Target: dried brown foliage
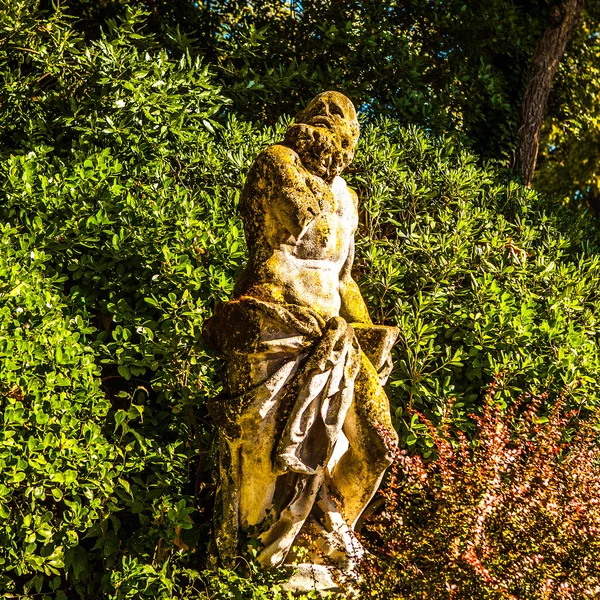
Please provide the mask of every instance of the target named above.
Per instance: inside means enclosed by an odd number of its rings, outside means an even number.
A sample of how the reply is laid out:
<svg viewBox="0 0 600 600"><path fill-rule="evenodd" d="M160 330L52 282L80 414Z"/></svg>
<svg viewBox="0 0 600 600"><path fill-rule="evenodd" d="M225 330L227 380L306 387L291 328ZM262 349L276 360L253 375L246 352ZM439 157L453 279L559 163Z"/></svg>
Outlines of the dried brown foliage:
<svg viewBox="0 0 600 600"><path fill-rule="evenodd" d="M524 398L521 409L504 413L494 404L495 382L490 389L483 414L475 417L477 429L474 439L468 441L462 433L452 434L447 422L437 429L424 419L434 440L438 458L427 465L421 458L399 450L388 484L382 491L384 510L372 518L364 535L373 555L362 564L364 597L392 599L430 598L435 599L569 599L600 598L600 436L597 423L579 421L574 414L564 414L560 399L545 417L546 395Z"/></svg>

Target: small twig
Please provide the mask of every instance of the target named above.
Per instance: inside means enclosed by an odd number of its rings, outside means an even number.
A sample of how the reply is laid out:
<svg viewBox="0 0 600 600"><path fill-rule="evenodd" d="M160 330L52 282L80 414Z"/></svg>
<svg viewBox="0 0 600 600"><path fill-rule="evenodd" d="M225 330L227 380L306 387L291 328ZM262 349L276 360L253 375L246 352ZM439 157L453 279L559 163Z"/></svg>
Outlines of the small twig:
<svg viewBox="0 0 600 600"><path fill-rule="evenodd" d="M40 55L42 54L38 51L31 49L18 46L11 46L12 49L19 50L32 53L35 54Z"/></svg>

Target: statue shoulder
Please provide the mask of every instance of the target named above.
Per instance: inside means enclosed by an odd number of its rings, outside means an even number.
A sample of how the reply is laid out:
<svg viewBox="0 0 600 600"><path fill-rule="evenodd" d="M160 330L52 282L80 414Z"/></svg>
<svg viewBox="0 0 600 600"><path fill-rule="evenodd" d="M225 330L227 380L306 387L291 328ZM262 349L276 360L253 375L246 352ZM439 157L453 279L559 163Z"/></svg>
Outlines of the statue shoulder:
<svg viewBox="0 0 600 600"><path fill-rule="evenodd" d="M257 156L248 175L243 195L248 196L258 192L262 194L272 192L301 187L300 182L306 181L303 175L304 169L297 153L292 149L283 145L275 144L266 148Z"/></svg>
<svg viewBox="0 0 600 600"><path fill-rule="evenodd" d="M292 148L279 144L274 144L262 150L255 160L248 174L242 193L240 201L240 207L243 213L247 211L253 212L264 207L265 197L269 198L268 207L270 211L278 210L277 202L286 199L288 193L292 191L295 196L299 191L302 196L306 194L304 179L302 175L302 166L299 156Z"/></svg>
<svg viewBox="0 0 600 600"><path fill-rule="evenodd" d="M282 228L298 239L307 226L322 209L310 183L308 173L303 166L299 156L293 149L283 145L275 144L265 149L258 155L248 176L240 201L242 215L253 219L256 213L268 214L279 222Z"/></svg>
<svg viewBox="0 0 600 600"><path fill-rule="evenodd" d="M291 168L297 171L299 160L299 156L294 150L286 146L279 144L274 144L263 150L257 157L253 166L262 171L286 171Z"/></svg>

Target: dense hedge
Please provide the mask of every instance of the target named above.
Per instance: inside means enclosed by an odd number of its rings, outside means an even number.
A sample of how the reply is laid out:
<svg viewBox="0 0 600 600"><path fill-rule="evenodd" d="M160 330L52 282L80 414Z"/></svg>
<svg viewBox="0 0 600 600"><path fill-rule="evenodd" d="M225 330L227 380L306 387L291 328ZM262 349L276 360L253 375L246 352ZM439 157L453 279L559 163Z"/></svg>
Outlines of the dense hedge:
<svg viewBox="0 0 600 600"><path fill-rule="evenodd" d="M205 571L213 491L212 476L214 431L203 404L219 390L218 362L203 349L200 328L217 300L227 298L245 259L245 244L236 206L244 176L259 150L281 137L284 125L262 129L237 119L200 61L163 51L135 24L141 17L131 14L92 43L72 35L67 19L40 20L25 11L3 24L11 28L11 48L0 49L0 59L11 74L3 90L0 123L4 146L0 168L1 255L0 260L0 415L0 590L16 597L126 598L279 597L255 572L250 581L230 573ZM404 445L433 444L406 410L413 405L435 419L453 396L453 423L469 431L468 413L477 408L495 374L505 372L496 397L508 404L525 390L558 393L568 387L568 403L583 410L597 405L599 264L593 229L586 222L551 205L490 169L477 167L475 159L446 140L384 121L364 128L356 159L346 175L360 193L362 208L356 274L376 320L398 324L401 331L389 392Z"/></svg>
<svg viewBox="0 0 600 600"><path fill-rule="evenodd" d="M471 428L466 415L482 403L483 393L495 374L504 374L495 400L507 405L525 392L533 394L549 391L553 397L568 388L568 407L584 411L597 406L600 357L598 346L600 303L600 260L597 253L597 234L584 215L578 217L491 170L478 167L474 157L453 147L451 139L431 139L417 129L403 129L384 121L364 132L350 179L359 192L364 204L358 263L363 291L379 320L395 322L402 330L395 353L396 367L391 379L391 393L397 416L406 415L406 407L413 407L435 420L443 416L448 399L454 397L454 419L466 430ZM408 445L415 441L414 423L402 422Z"/></svg>
<svg viewBox="0 0 600 600"><path fill-rule="evenodd" d="M110 404L100 389L99 371L88 337L96 330L89 326L87 315L84 311L72 311L56 288L60 278L46 278L43 268L51 255L37 249L29 236L16 237L18 231L3 225L1 232L0 279L0 352L2 367L0 374L0 393L2 397L2 432L0 436L0 544L2 548L0 585L7 591L15 577L36 575L31 584L39 591L45 575L51 580L66 567L78 570L80 556L76 549L80 538L106 518L110 501L123 468L117 447L108 443L102 431Z"/></svg>

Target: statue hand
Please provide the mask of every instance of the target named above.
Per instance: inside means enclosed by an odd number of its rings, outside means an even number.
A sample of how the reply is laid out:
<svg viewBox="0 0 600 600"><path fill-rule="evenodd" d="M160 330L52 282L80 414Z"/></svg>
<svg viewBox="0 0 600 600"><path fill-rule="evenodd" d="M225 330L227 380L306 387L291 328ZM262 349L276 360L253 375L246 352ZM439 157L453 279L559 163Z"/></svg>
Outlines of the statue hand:
<svg viewBox="0 0 600 600"><path fill-rule="evenodd" d="M382 366L378 372L380 382L383 387L386 383L393 369L393 364L392 360L391 353L389 353L386 358Z"/></svg>

